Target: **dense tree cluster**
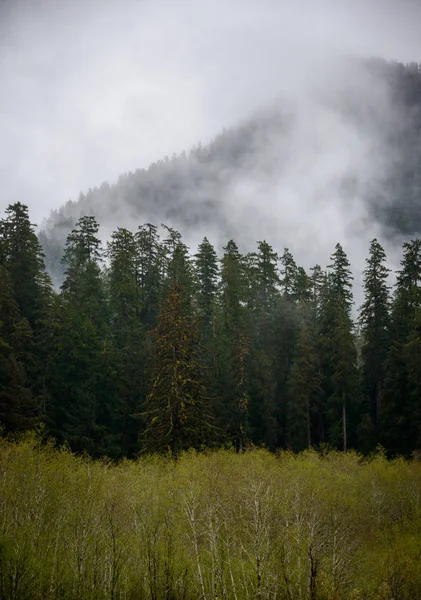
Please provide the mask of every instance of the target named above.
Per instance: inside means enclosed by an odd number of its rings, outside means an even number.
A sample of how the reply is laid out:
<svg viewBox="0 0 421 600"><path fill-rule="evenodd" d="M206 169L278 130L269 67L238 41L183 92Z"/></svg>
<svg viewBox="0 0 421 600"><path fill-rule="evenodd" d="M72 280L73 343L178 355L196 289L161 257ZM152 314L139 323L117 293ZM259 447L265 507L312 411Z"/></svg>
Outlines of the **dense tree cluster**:
<svg viewBox="0 0 421 600"><path fill-rule="evenodd" d="M402 262L393 291L389 286L385 252L377 240L371 242L364 277L364 302L354 323L352 273L344 248L337 243L325 269L317 265L308 273L297 264L287 248L280 257L266 241L259 241L255 252L242 254L233 239L227 243L220 258L206 237L193 256L176 230L164 226L162 238L154 225L146 223L133 232L118 227L103 250L98 234L99 225L93 216L82 217L68 237L63 257L66 277L59 293L54 291L44 269L42 253L26 206L19 203L9 206L0 224L0 421L6 432L20 431L42 421L50 433L76 451L85 451L94 456L129 457L141 452L179 452L185 449L231 445L239 451L253 444L298 451L311 447L355 448L366 454L382 444L389 453L409 455L421 447L421 239L404 242Z"/></svg>
<svg viewBox="0 0 421 600"><path fill-rule="evenodd" d="M275 600L415 600L421 598L421 504L420 499L421 461L387 460L381 453L364 461L354 453L319 453L311 451L275 455L260 449L239 454L228 450L183 453L175 460L157 455L115 465L75 455L39 442L31 436L17 443L0 440L0 548L0 598L10 600L242 600L246 599Z"/></svg>

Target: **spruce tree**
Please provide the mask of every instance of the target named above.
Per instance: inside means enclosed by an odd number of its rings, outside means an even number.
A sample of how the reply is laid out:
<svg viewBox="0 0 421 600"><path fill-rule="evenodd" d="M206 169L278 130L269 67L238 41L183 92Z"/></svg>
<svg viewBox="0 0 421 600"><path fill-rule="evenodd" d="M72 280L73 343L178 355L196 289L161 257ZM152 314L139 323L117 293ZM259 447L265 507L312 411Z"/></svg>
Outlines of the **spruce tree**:
<svg viewBox="0 0 421 600"><path fill-rule="evenodd" d="M43 309L45 273L44 256L35 231L35 227L30 221L27 206L18 202L13 205L9 205L5 212L5 217L0 223L0 234L2 239L1 260L7 270L13 289L13 293L19 308L20 314L27 319L31 328L33 328Z"/></svg>
<svg viewBox="0 0 421 600"><path fill-rule="evenodd" d="M164 240L163 245L167 252L166 290L173 283L179 284L180 290L183 295L182 309L188 313L192 311L192 300L195 290L194 265L189 253L188 247L183 243L181 234L177 231L169 227L164 226L169 231L169 236Z"/></svg>
<svg viewBox="0 0 421 600"><path fill-rule="evenodd" d="M11 409L10 415L3 418L9 430L25 428L45 418L45 413L48 400L48 392L46 388L45 367L49 358L48 342L49 338L50 310L53 293L50 280L45 271L43 256L33 225L30 221L27 207L19 202L7 207L4 218L0 222L0 279L1 283L0 300L0 336L3 340L2 348L3 362L3 399L5 407L9 405ZM11 408L14 403L16 408Z"/></svg>
<svg viewBox="0 0 421 600"><path fill-rule="evenodd" d="M362 342L361 356L362 360L362 382L364 395L367 400L367 413L374 429L379 426L382 407L382 399L386 372L385 364L390 342L390 303L388 281L390 270L385 266L386 256L384 250L375 238L371 243L369 256L366 261L367 266L364 272L364 301L360 309L359 322L361 330Z"/></svg>
<svg viewBox="0 0 421 600"><path fill-rule="evenodd" d="M75 228L68 236L62 261L66 266L66 275L59 301L55 306L57 323L54 335L54 360L51 366L51 388L54 404L52 419L53 430L60 438L68 441L75 450L85 450L96 455L104 453L105 440L109 435L107 400L103 395L104 362L107 356L107 346L104 342L108 324L104 285L100 264L102 259L101 242L97 236L98 224L93 216L80 218Z"/></svg>
<svg viewBox="0 0 421 600"><path fill-rule="evenodd" d="M124 339L126 332L135 326L139 318L141 307L141 301L137 270L137 249L134 235L126 229L120 227L112 234L107 246L107 253L110 263L107 275L110 310L114 327L115 335Z"/></svg>
<svg viewBox="0 0 421 600"><path fill-rule="evenodd" d="M322 304L321 299L325 276L319 265L315 265L310 277L302 267L297 267L296 272L294 290L294 297L296 301L296 327L293 338L297 340L294 348L292 361L287 383L286 430L286 444L296 451L320 443L324 438L325 403L323 399L319 341L319 322Z"/></svg>
<svg viewBox="0 0 421 600"><path fill-rule="evenodd" d="M41 415L41 408L37 403L32 390L32 383L28 377L28 368L35 358L28 353L28 347L33 350L33 334L28 320L21 315L18 304L14 297L12 282L10 277L4 266L0 266L0 276L1 280L0 293L0 424L7 432L11 432L24 430L36 423Z"/></svg>
<svg viewBox="0 0 421 600"><path fill-rule="evenodd" d="M205 237L199 246L198 251L195 257L195 265L197 285L198 289L197 298L198 308L204 322L209 325L211 321L215 306L218 286L219 269L217 255L214 248L207 238Z"/></svg>
<svg viewBox="0 0 421 600"><path fill-rule="evenodd" d="M322 291L319 324L319 347L323 377L322 387L326 398L326 405L325 409L326 421L325 425L329 441L336 446L346 451L348 447L348 420L355 408L354 404L358 394L358 378L356 349L353 333L353 324L351 319L352 293L352 274L349 261L341 245L337 244L331 257L331 261Z"/></svg>
<svg viewBox="0 0 421 600"><path fill-rule="evenodd" d="M291 253L288 248L285 248L283 253L280 259L281 265L280 273L281 275L281 289L283 296L287 299L292 299L294 295L296 280L297 270L297 266L295 261Z"/></svg>
<svg viewBox="0 0 421 600"><path fill-rule="evenodd" d="M174 453L193 447L198 448L209 441L212 435L212 422L206 392L203 383L203 370L198 359L198 324L196 318L184 313L184 294L179 283L173 280L162 305L157 327L150 332L153 342L152 350L154 359L152 388L147 398L143 416L146 422L146 426L143 436L143 448L145 452L163 452L170 451Z"/></svg>
<svg viewBox="0 0 421 600"><path fill-rule="evenodd" d="M138 247L134 234L125 229L119 228L112 235L107 247L109 266L107 273L108 291L108 299L110 310L110 339L108 351L104 361L103 386L102 394L108 401L104 407L108 413L106 419L114 433L115 445L120 447L120 452L126 455L131 455L138 450L138 425L133 415L141 410L143 400L147 393L146 355L147 355L144 325L141 321L142 305L142 293L138 270Z"/></svg>
<svg viewBox="0 0 421 600"><path fill-rule="evenodd" d="M313 429L313 420L317 413L317 401L320 393L321 377L314 330L309 326L302 326L298 339L296 355L291 368L288 384L288 396L287 419L288 445L296 452L312 446L315 440Z"/></svg>
<svg viewBox="0 0 421 600"><path fill-rule="evenodd" d="M277 303L279 298L279 278L277 266L278 255L266 241L259 241L257 252L249 255L248 265L249 279L249 303L250 357L250 414L253 425L252 431L253 439L256 443L263 443L273 450L276 446L278 437L278 431L276 397L276 379L274 369L276 354L276 340L274 330Z"/></svg>
<svg viewBox="0 0 421 600"><path fill-rule="evenodd" d="M385 406L382 422L382 440L385 446L389 448L392 453L402 453L406 455L410 453L419 436L419 432L417 423L419 411L417 400L414 406L414 391L418 389L417 378L416 359L410 355L411 350L417 349L419 311L421 307L421 240L416 239L403 244L403 257L401 263L401 268L398 272L391 314L392 340L386 363Z"/></svg>
<svg viewBox="0 0 421 600"><path fill-rule="evenodd" d="M337 243L335 247L335 251L331 256L331 263L328 267L330 274L330 285L337 305L341 307L346 314L350 316L353 302L352 287L353 276L350 268L350 264L341 244Z"/></svg>
<svg viewBox="0 0 421 600"><path fill-rule="evenodd" d="M392 321L393 339L400 343L406 343L414 330L418 308L421 306L421 240L417 239L403 244L403 258L401 262L401 268L397 274L396 289L392 309Z"/></svg>
<svg viewBox="0 0 421 600"><path fill-rule="evenodd" d="M289 426L293 420L288 414L292 406L292 400L287 387L291 372L291 368L295 355L298 336L302 319L299 297L301 293L299 281L302 277L304 270L298 267L290 251L286 247L280 259L280 285L281 295L277 300L275 315L274 330L277 341L275 354L276 396L278 427L278 445L286 445L290 437Z"/></svg>
<svg viewBox="0 0 421 600"><path fill-rule="evenodd" d="M77 308L94 324L100 326L105 319L105 301L101 268L103 257L101 242L97 235L99 226L94 216L83 216L78 221L73 231L68 235L63 255L62 261L66 267L65 274L65 279L62 286L63 297Z"/></svg>
<svg viewBox="0 0 421 600"><path fill-rule="evenodd" d="M217 315L219 271L219 267L217 255L214 248L205 237L199 246L195 258L195 271L197 312L199 321L200 345L200 362L205 368L204 373L207 392L214 400L218 395L217 368Z"/></svg>
<svg viewBox="0 0 421 600"><path fill-rule="evenodd" d="M141 320L147 333L156 326L160 306L162 299L164 278L166 274L167 264L167 251L160 241L156 225L148 223L139 227L135 235L135 239L137 251L136 270L136 276L140 287L141 299Z"/></svg>
<svg viewBox="0 0 421 600"><path fill-rule="evenodd" d="M218 382L220 402L219 406L220 426L224 430L229 441L233 443L236 448L241 451L250 437L250 412L248 363L250 348L250 339L247 324L247 316L245 303L247 286L244 258L240 253L235 242L231 239L224 248L221 271L219 316L217 321L218 341Z"/></svg>

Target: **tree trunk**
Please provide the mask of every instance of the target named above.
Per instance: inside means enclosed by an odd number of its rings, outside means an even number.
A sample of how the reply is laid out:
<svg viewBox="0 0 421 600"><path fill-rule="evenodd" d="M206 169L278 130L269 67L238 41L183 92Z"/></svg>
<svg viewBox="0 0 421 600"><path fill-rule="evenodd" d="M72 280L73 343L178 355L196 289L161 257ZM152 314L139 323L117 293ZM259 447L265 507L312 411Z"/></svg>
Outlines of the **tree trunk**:
<svg viewBox="0 0 421 600"><path fill-rule="evenodd" d="M310 400L309 395L307 395L306 402L306 410L307 430L307 441L308 449L311 449L311 433L310 412Z"/></svg>
<svg viewBox="0 0 421 600"><path fill-rule="evenodd" d="M342 409L343 435L343 451L347 453L347 429L346 412L345 393L343 393L343 399L342 397L343 403Z"/></svg>

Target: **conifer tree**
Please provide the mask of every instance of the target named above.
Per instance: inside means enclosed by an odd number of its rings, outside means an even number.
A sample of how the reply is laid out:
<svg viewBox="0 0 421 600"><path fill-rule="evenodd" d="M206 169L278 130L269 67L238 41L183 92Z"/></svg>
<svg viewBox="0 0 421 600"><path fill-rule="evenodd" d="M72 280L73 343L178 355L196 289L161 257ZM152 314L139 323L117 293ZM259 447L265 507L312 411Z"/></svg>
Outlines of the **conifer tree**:
<svg viewBox="0 0 421 600"><path fill-rule="evenodd" d="M402 268L398 271L396 285L396 290L392 308L392 318L393 340L404 344L413 333L418 309L421 305L421 240L417 239L403 244L403 258L401 262Z"/></svg>
<svg viewBox="0 0 421 600"><path fill-rule="evenodd" d="M415 310L414 329L405 348L405 355L407 363L408 380L407 384L408 394L408 411L410 415L410 431L408 432L410 436L409 445L412 449L421 450L421 305Z"/></svg>
<svg viewBox="0 0 421 600"><path fill-rule="evenodd" d="M294 347L292 360L287 383L286 430L286 443L295 450L316 445L324 440L325 418L325 402L322 391L322 380L320 358L320 322L322 306L322 292L326 276L322 271L319 265L315 265L309 277L302 267L297 267L296 271L294 296L296 300L296 326L291 332L296 343Z"/></svg>
<svg viewBox="0 0 421 600"><path fill-rule="evenodd" d="M174 282L179 284L181 293L183 294L182 309L187 313L191 312L192 308L192 299L195 291L194 266L189 254L189 250L182 240L181 234L177 231L171 228L165 226L169 233L169 237L164 240L163 244L167 251L167 263L166 284L167 288Z"/></svg>
<svg viewBox="0 0 421 600"><path fill-rule="evenodd" d="M335 251L331 257L332 263L327 267L330 271L330 285L337 305L341 307L348 316L350 316L352 303L353 305L352 286L353 276L350 268L350 264L341 244L337 243L335 247Z"/></svg>
<svg viewBox="0 0 421 600"><path fill-rule="evenodd" d="M299 451L312 446L314 442L313 419L317 410L317 400L320 392L321 378L314 331L310 326L302 326L298 339L296 356L293 362L288 383L289 400L287 410L287 421L288 443L294 451Z"/></svg>
<svg viewBox="0 0 421 600"><path fill-rule="evenodd" d="M93 324L101 325L105 316L105 302L101 269L102 255L101 242L97 235L99 226L94 216L82 216L67 238L62 261L66 267L65 278L62 286L63 296L67 301L73 303Z"/></svg>
<svg viewBox="0 0 421 600"><path fill-rule="evenodd" d="M9 429L22 428L44 418L48 397L45 378L45 366L48 361L49 315L52 296L51 282L45 271L43 256L33 225L30 221L27 207L19 202L7 207L4 218L0 222L0 268L1 272L0 311L0 338L3 338L3 395L5 406L15 404L15 408L11 410L9 417L5 415L3 420L8 423ZM11 418L16 426L9 423Z"/></svg>
<svg viewBox="0 0 421 600"><path fill-rule="evenodd" d="M344 308L338 307L335 319L332 340L332 357L333 369L332 376L333 392L328 401L328 413L330 424L330 439L338 444L340 438L342 442L342 450L346 452L349 444L349 426L350 416L355 414L355 405L358 400L358 385L359 381L357 367L357 353L352 328L352 323ZM342 414L338 420L338 409L341 405ZM341 420L341 434L338 425Z"/></svg>
<svg viewBox="0 0 421 600"><path fill-rule="evenodd" d="M359 321L363 343L361 352L362 358L362 375L363 391L368 403L368 414L372 424L376 429L379 425L385 376L385 364L390 342L390 310L389 288L387 282L390 270L385 266L386 256L384 250L375 238L371 243L369 256L366 261L367 266L364 272L364 286L365 298L360 310Z"/></svg>
<svg viewBox="0 0 421 600"><path fill-rule="evenodd" d="M280 273L281 275L281 289L283 296L287 299L292 299L294 295L297 271L297 266L295 261L291 253L288 248L285 248L283 254L280 259L281 265Z"/></svg>
<svg viewBox="0 0 421 600"><path fill-rule="evenodd" d="M138 426L132 415L141 410L142 403L147 392L145 333L141 320L142 296L138 272L138 247L134 235L128 230L119 228L112 234L107 250L109 261L109 268L107 273L109 302L111 319L109 348L104 363L102 394L104 399L108 400L106 421L117 437L118 444L124 454L133 454L138 448Z"/></svg>
<svg viewBox="0 0 421 600"><path fill-rule="evenodd" d="M245 286L243 258L239 252L238 247L234 241L230 240L224 248L224 254L222 259L221 278L221 302L224 309L224 321L227 328L232 330L241 322L241 303L244 302L245 294Z"/></svg>
<svg viewBox="0 0 421 600"><path fill-rule="evenodd" d="M273 313L279 294L279 289L280 281L277 267L277 263L279 259L278 255L266 241L258 241L258 250L254 257L255 275L254 279L256 291L255 292L255 305L262 315L269 315Z"/></svg>
<svg viewBox="0 0 421 600"><path fill-rule="evenodd" d="M278 444L285 445L290 437L288 429L291 419L288 415L291 399L288 388L288 384L292 364L294 360L301 319L300 308L298 300L301 293L299 281L302 277L304 270L298 267L290 251L286 247L280 259L281 266L280 271L280 283L281 295L277 300L274 328L275 335L278 341L276 346L275 357L277 419L278 417Z"/></svg>
<svg viewBox="0 0 421 600"><path fill-rule="evenodd" d="M298 265L295 276L294 289L293 294L294 298L301 308L305 310L312 297L311 290L312 286L312 282L311 277L308 276L304 268Z"/></svg>
<svg viewBox="0 0 421 600"><path fill-rule="evenodd" d="M197 312L199 320L200 346L200 362L205 367L204 371L205 383L208 395L215 399L218 395L217 368L217 327L219 267L217 255L214 248L205 237L199 246L195 258L195 269Z"/></svg>
<svg viewBox="0 0 421 600"><path fill-rule="evenodd" d="M87 451L93 454L101 454L104 450L104 439L108 437L108 427L104 413L109 415L106 399L102 395L102 384L107 347L104 342L107 325L107 312L104 287L100 264L102 258L101 243L97 236L98 224L93 216L80 218L75 228L68 236L63 257L63 261L66 266L66 276L62 288L62 295L55 308L57 321L54 338L54 361L51 367L51 389L54 400L52 419L54 432L69 442L74 449Z"/></svg>
<svg viewBox="0 0 421 600"><path fill-rule="evenodd" d="M8 432L24 430L34 424L40 418L41 412L33 395L31 382L28 377L28 361L35 360L28 355L27 347L33 347L33 335L28 320L21 316L18 304L14 298L12 282L10 277L4 266L0 266L0 382L0 425Z"/></svg>
<svg viewBox="0 0 421 600"><path fill-rule="evenodd" d="M136 273L137 280L139 284L141 293L141 320L145 328L145 331L149 331L156 326L163 290L163 283L166 272L167 254L166 250L160 242L156 226L150 223L148 223L139 227L135 235L135 239L137 250Z"/></svg>
<svg viewBox="0 0 421 600"><path fill-rule="evenodd" d="M348 446L348 422L349 414L353 412L353 403L357 398L358 376L356 361L357 357L353 334L353 326L351 318L352 294L352 274L349 261L341 245L337 244L331 258L332 262L328 267L329 271L322 289L322 305L320 310L319 327L319 344L323 377L323 389L326 400L326 427L329 434L329 441L346 451Z"/></svg>
<svg viewBox="0 0 421 600"><path fill-rule="evenodd" d="M112 234L107 246L107 254L110 261L110 266L108 271L109 303L116 335L124 337L124 333L135 326L139 318L141 307L141 302L137 271L137 249L134 235L126 229L120 227Z"/></svg>
<svg viewBox="0 0 421 600"><path fill-rule="evenodd" d="M193 447L197 448L210 441L212 424L206 391L203 385L203 371L198 359L198 330L196 318L185 314L183 309L184 295L180 285L177 281L172 281L162 305L157 327L151 333L153 341L154 373L151 391L148 395L143 415L146 421L144 436L144 452L165 452L169 450L174 453Z"/></svg>
<svg viewBox="0 0 421 600"><path fill-rule="evenodd" d="M321 268L318 264L311 268L310 283L310 293L309 316L308 314L310 320L314 325L317 321L320 314L321 302L321 292L325 282L326 274Z"/></svg>
<svg viewBox="0 0 421 600"><path fill-rule="evenodd" d="M222 400L220 407L220 414L221 428L224 426L228 438L239 451L243 449L250 435L249 428L249 380L247 367L250 348L250 341L247 323L245 302L247 286L246 281L244 259L234 241L230 240L224 250L222 261L220 289L220 312L218 320L218 366L219 394Z"/></svg>
<svg viewBox="0 0 421 600"><path fill-rule="evenodd" d="M403 257L401 263L401 268L398 272L391 314L392 334L392 340L386 364L385 407L382 423L383 442L393 454L397 452L408 454L413 446L414 440L418 438L417 425L418 403L413 404L414 390L417 390L417 376L414 367L414 358L409 356L410 350L418 348L417 341L419 311L421 307L421 239L403 243Z"/></svg>
<svg viewBox="0 0 421 600"><path fill-rule="evenodd" d="M14 295L21 315L28 320L30 327L33 328L43 307L43 287L45 280L45 270L42 250L35 232L34 225L30 222L27 206L19 202L9 205L5 212L5 217L0 223L0 235L2 239L1 260L7 270L13 290Z"/></svg>
<svg viewBox="0 0 421 600"><path fill-rule="evenodd" d="M253 439L258 443L263 443L272 449L276 447L278 436L276 396L276 379L274 371L274 365L276 354L276 341L274 331L276 308L279 297L279 278L277 266L278 255L266 241L259 241L258 246L258 251L250 255L248 267L250 284L249 298L250 326L250 399L251 403L250 414L253 424Z"/></svg>
<svg viewBox="0 0 421 600"><path fill-rule="evenodd" d="M205 237L199 246L198 251L195 257L196 277L198 289L197 299L199 311L207 325L210 323L215 306L218 286L219 269L217 255L214 248L207 238Z"/></svg>

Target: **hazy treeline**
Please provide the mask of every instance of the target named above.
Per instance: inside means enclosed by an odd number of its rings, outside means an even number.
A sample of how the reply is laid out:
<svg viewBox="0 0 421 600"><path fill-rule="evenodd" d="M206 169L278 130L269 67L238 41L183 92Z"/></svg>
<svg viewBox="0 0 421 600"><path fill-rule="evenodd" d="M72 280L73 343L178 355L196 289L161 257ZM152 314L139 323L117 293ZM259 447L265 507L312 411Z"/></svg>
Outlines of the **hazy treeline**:
<svg viewBox="0 0 421 600"><path fill-rule="evenodd" d="M295 114L299 107L279 104L222 133L211 143L156 162L148 167L122 174L116 183L106 183L80 194L77 200L68 202L51 213L40 236L49 272L61 283L63 271L60 260L66 237L82 215L95 215L101 224L109 230L117 223L127 227L129 223L163 222L187 232L197 227L207 235L218 232L221 240L233 237L242 244L249 230L259 231L247 216L251 210L270 224L275 216L281 222L291 209L284 206L282 197L289 197L296 186L300 192L295 201L301 204L305 195L325 181L325 187L319 188L320 197L347 205L362 202L371 218L383 227L385 234L411 236L421 233L419 202L421 191L421 148L419 134L421 126L421 65L416 63L406 65L374 60L355 65L360 75L357 85L352 76L349 82L345 66L327 86L326 93L335 91L337 97L332 106L327 99L330 118L342 125L341 132L362 140L367 153L367 163L360 164L349 147L345 163L336 156L344 151L339 142L334 156L331 147L322 144L333 135L327 128L319 140L307 122L306 131L301 132L299 123L310 115ZM232 194L237 185L247 190L251 183L255 203L243 215L241 194ZM321 172L312 169L321 159L320 154L310 152L313 144L326 150L327 158L320 166ZM303 160L308 162L308 170L298 175L298 181L290 172L293 166ZM269 186L270 193L261 194L258 190L262 182ZM303 177L309 181L308 189L303 193L300 183ZM278 186L283 190L276 202L273 195ZM337 169L331 173L329 159ZM322 118L323 114L316 111L314 118ZM364 177L365 171L371 173L367 181ZM303 224L307 222L305 215L301 214ZM262 210L269 201L270 209Z"/></svg>
<svg viewBox="0 0 421 600"><path fill-rule="evenodd" d="M212 453L184 453L176 460L155 456L114 466L41 445L34 437L17 443L0 441L0 598L19 600L64 600L123 599L132 600L263 599L356 600L366 598L377 600L412 600L421 596L421 467L420 462L388 461L381 455L364 461L354 454L330 453L324 456L311 452L274 455L262 450L240 453L220 450Z"/></svg>
<svg viewBox="0 0 421 600"><path fill-rule="evenodd" d="M286 249L280 257L266 241L258 242L256 251L243 255L231 239L220 258L206 237L193 257L177 231L166 227L161 238L155 225L142 225L134 233L119 227L102 250L95 217L82 217L68 238L62 259L67 273L60 293L54 292L44 270L41 250L24 204L11 205L0 225L0 421L7 432L23 430L41 421L58 440L67 441L72 449L96 456L132 456L139 452L178 452L186 449L231 445L240 451L251 444L296 450L327 445L339 449L355 448L366 454L381 443L389 454L411 455L421 445L421 239L403 244L402 260L393 291L389 287L385 253L377 240L371 241L364 273L364 300L355 322L353 318L352 273L344 248L337 243L326 268L317 265L307 273Z"/></svg>

